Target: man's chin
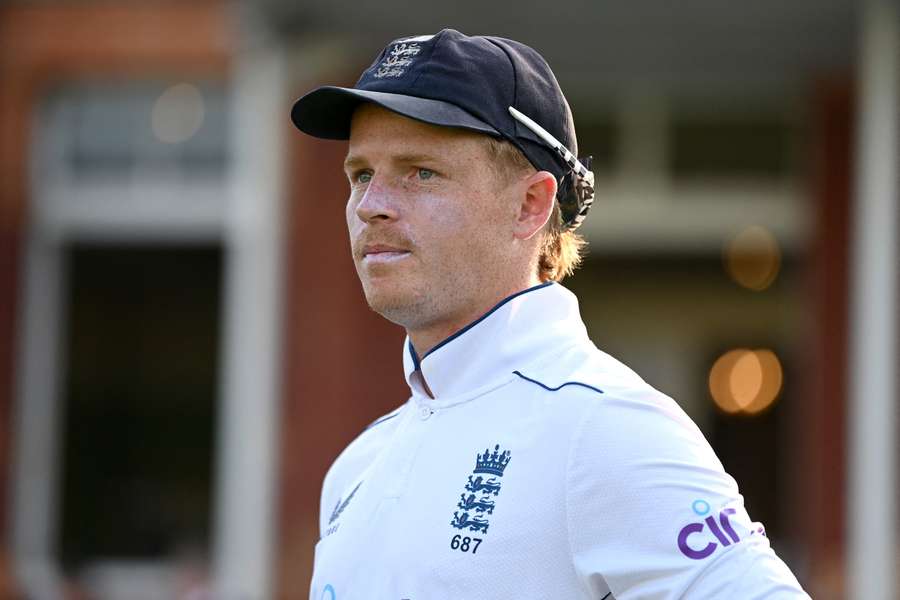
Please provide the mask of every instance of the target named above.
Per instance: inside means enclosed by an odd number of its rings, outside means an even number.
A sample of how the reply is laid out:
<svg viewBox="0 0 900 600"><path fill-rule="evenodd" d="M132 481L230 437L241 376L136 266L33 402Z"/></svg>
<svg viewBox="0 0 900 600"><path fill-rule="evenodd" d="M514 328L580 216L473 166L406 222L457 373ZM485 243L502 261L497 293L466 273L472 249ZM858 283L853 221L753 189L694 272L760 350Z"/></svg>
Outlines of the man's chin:
<svg viewBox="0 0 900 600"><path fill-rule="evenodd" d="M385 285L370 285L364 287L367 302L371 309L386 319L401 326L407 327L416 320L416 317L421 310L421 300L415 292L399 289L395 286Z"/></svg>

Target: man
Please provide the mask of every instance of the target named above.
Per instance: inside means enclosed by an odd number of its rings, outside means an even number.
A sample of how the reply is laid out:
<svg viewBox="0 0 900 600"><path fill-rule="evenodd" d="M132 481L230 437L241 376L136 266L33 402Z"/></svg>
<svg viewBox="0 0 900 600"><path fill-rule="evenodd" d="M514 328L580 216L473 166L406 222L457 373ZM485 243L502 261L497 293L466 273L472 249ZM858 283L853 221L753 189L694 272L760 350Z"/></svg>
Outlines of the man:
<svg viewBox="0 0 900 600"><path fill-rule="evenodd" d="M386 47L353 88L322 87L297 100L291 117L299 129L319 137L350 140L344 167L351 187L346 213L354 260L369 306L408 331L402 357L411 396L405 404L371 424L337 458L324 480L311 598L319 599L532 599L807 598L791 572L772 551L761 525L750 520L734 480L728 476L701 433L674 401L650 386L630 369L596 348L587 336L574 295L558 283L580 260L581 239L574 233L591 204L594 184L588 161L578 159L572 113L546 61L531 48L509 39L464 35L449 28L433 35L396 39Z"/></svg>

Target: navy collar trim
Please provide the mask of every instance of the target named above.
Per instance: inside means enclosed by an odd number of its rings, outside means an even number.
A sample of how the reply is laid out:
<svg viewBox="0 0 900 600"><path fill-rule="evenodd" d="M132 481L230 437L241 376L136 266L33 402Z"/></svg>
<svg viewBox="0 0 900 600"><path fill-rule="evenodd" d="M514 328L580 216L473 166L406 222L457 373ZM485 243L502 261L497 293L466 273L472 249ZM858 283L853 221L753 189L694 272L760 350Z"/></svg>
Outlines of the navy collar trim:
<svg viewBox="0 0 900 600"><path fill-rule="evenodd" d="M480 317L445 339L432 348L420 358L410 339L408 345L411 357L416 370L420 370L420 364L422 360L439 349L468 331L484 320L508 302L517 297L525 294L551 285L556 282L551 280L517 292L505 298L492 307L492 308Z"/></svg>
<svg viewBox="0 0 900 600"><path fill-rule="evenodd" d="M408 342L408 347L414 366L414 370L420 370L420 360L416 351L410 339Z"/></svg>

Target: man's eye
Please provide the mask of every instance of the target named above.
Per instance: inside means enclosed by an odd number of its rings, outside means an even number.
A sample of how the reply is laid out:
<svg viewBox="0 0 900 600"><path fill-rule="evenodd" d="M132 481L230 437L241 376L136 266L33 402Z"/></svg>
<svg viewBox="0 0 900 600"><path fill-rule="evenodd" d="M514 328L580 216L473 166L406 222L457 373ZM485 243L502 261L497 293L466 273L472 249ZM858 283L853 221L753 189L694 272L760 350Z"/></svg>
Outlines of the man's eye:
<svg viewBox="0 0 900 600"><path fill-rule="evenodd" d="M425 168L418 168L418 175L419 179L423 180L427 180L432 178L435 174L435 172L429 169Z"/></svg>
<svg viewBox="0 0 900 600"><path fill-rule="evenodd" d="M361 171L356 174L355 177L356 182L363 183L367 183L371 180L372 174L367 171Z"/></svg>

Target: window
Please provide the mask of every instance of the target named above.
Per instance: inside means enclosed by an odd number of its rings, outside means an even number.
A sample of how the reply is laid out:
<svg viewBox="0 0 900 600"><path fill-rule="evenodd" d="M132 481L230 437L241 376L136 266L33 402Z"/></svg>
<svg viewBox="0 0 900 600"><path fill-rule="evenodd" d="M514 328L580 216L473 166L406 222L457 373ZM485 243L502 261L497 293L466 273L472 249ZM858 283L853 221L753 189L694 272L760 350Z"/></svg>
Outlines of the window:
<svg viewBox="0 0 900 600"><path fill-rule="evenodd" d="M53 140L51 162L44 161L40 166L53 168L51 172L69 180L92 180L103 179L126 180L145 174L178 179L196 179L222 176L228 165L227 142L227 97L220 85L167 84L146 82L123 85L101 84L70 86L55 91L45 102L43 118L51 124L48 132Z"/></svg>

